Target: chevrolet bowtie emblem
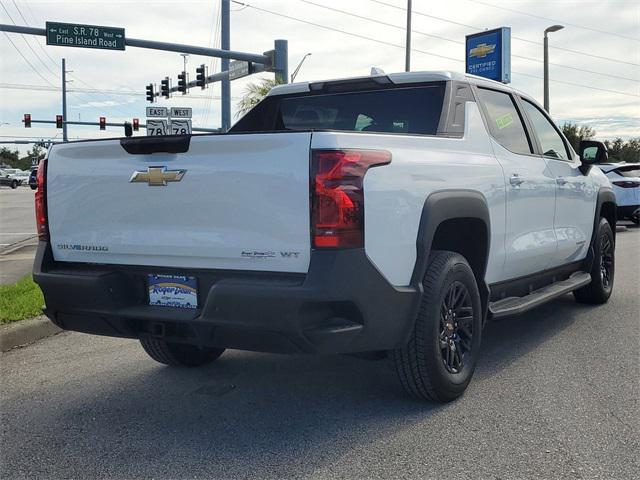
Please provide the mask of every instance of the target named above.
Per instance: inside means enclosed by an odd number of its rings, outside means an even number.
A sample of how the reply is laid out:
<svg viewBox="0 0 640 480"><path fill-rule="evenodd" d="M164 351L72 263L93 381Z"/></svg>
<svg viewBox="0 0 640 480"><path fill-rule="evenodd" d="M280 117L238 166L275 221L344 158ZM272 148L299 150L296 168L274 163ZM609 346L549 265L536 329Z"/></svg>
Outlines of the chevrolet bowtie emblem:
<svg viewBox="0 0 640 480"><path fill-rule="evenodd" d="M182 169L178 170L168 170L163 166L160 167L148 167L146 171L134 171L128 182L135 183L146 183L150 186L166 186L168 182L180 182L187 171Z"/></svg>
<svg viewBox="0 0 640 480"><path fill-rule="evenodd" d="M470 49L470 57L484 58L490 53L494 52L496 45L492 44L481 43L474 48Z"/></svg>

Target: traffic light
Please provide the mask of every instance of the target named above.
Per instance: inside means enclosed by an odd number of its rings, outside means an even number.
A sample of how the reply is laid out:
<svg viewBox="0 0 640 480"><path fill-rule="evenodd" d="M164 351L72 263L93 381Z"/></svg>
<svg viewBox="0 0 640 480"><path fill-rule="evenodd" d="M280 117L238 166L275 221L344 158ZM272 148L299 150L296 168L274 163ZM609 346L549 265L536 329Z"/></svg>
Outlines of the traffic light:
<svg viewBox="0 0 640 480"><path fill-rule="evenodd" d="M137 118L133 118L132 121L133 131L139 131L139 119Z"/></svg>
<svg viewBox="0 0 640 480"><path fill-rule="evenodd" d="M132 135L132 124L128 122L124 122L124 133L126 137L131 137Z"/></svg>
<svg viewBox="0 0 640 480"><path fill-rule="evenodd" d="M196 85L204 89L206 88L206 67L203 63L200 67L196 68Z"/></svg>
<svg viewBox="0 0 640 480"><path fill-rule="evenodd" d="M31 128L31 114L24 114L24 124L25 128Z"/></svg>
<svg viewBox="0 0 640 480"><path fill-rule="evenodd" d="M56 115L56 128L61 129L63 128L63 116L61 115Z"/></svg>
<svg viewBox="0 0 640 480"><path fill-rule="evenodd" d="M153 84L150 84L146 86L146 100L151 103L155 102L154 101L155 96L154 93L154 88Z"/></svg>
<svg viewBox="0 0 640 480"><path fill-rule="evenodd" d="M99 129L102 130L106 130L106 117L101 117L103 116L99 117Z"/></svg>
<svg viewBox="0 0 640 480"><path fill-rule="evenodd" d="M170 98L170 82L169 77L165 77L165 79L161 80L161 93L166 99Z"/></svg>
<svg viewBox="0 0 640 480"><path fill-rule="evenodd" d="M187 92L187 75L185 71L182 71L178 76L178 91L182 92L184 96Z"/></svg>

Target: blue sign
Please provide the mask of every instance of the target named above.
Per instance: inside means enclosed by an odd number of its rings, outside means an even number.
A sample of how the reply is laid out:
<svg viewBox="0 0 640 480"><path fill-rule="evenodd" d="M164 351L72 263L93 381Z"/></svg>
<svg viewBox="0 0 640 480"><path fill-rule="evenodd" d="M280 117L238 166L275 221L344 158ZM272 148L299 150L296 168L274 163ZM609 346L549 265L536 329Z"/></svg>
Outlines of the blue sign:
<svg viewBox="0 0 640 480"><path fill-rule="evenodd" d="M510 27L503 27L497 29L474 34L466 36L465 55L466 73L476 75L504 83L510 83L511 79L510 48Z"/></svg>

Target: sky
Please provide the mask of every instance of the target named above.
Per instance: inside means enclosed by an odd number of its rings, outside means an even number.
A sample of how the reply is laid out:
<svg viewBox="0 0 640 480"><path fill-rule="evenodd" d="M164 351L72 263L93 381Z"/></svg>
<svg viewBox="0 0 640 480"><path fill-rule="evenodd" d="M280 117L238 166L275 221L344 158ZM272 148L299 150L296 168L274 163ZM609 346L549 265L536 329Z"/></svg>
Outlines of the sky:
<svg viewBox="0 0 640 480"><path fill-rule="evenodd" d="M599 139L621 137L625 139L640 137L640 0L565 1L561 0L450 0L445 1L413 0L411 70L441 70L464 71L464 35L504 26L512 27L512 85L542 102L543 88L542 40L544 28L558 23L566 28L550 35L550 112L558 124L568 120L593 127ZM53 119L61 113L60 60L65 57L69 73L68 120L97 121L100 115L116 122L145 117L145 86L170 75L175 85L184 61L180 54L128 47L125 52L46 46L44 37L1 33L0 38L0 140L62 137L53 125L35 125L29 130L22 126L23 113L31 113L33 119ZM406 0L245 0L231 4L231 50L257 53L271 50L275 39L288 39L290 73L305 54L310 52L296 80L305 81L366 75L376 66L388 73L404 70ZM43 27L49 21L124 27L127 37L219 48L219 0L101 0L0 0L0 23ZM193 126L220 127L219 84L204 90L192 89L188 95L178 95L153 105L193 107ZM122 136L122 129L113 127L101 132L97 127L69 126L69 139ZM232 82L232 115L248 82L273 75L266 72ZM211 73L220 70L219 60L191 55L186 66L193 80L197 65L208 63ZM28 147L17 147L24 153Z"/></svg>

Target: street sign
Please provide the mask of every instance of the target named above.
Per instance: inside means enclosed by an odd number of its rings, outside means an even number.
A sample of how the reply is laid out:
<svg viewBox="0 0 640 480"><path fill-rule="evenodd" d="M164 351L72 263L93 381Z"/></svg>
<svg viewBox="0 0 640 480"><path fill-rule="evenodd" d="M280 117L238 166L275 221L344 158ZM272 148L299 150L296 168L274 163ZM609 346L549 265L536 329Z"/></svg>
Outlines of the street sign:
<svg viewBox="0 0 640 480"><path fill-rule="evenodd" d="M511 31L510 27L502 27L492 30L478 33L466 36L465 56L466 64L466 73L477 75L504 83L511 83L510 40L510 35Z"/></svg>
<svg viewBox="0 0 640 480"><path fill-rule="evenodd" d="M167 120L156 120L148 119L146 125L146 132L147 136L152 136L167 135L167 128L168 124Z"/></svg>
<svg viewBox="0 0 640 480"><path fill-rule="evenodd" d="M250 62L242 61L231 61L229 65L229 80L233 80L247 76L251 74L251 67Z"/></svg>
<svg viewBox="0 0 640 480"><path fill-rule="evenodd" d="M146 107L146 116L149 117L157 117L164 118L168 117L168 109L165 107Z"/></svg>
<svg viewBox="0 0 640 480"><path fill-rule="evenodd" d="M169 134L176 135L190 135L192 132L192 120L178 120L172 119L170 122L170 130Z"/></svg>
<svg viewBox="0 0 640 480"><path fill-rule="evenodd" d="M190 107L171 107L170 113L170 117L173 118L192 118L192 108Z"/></svg>
<svg viewBox="0 0 640 480"><path fill-rule="evenodd" d="M46 31L47 45L62 46L116 50L125 50L125 32L124 28L119 28L89 25L52 22L46 22Z"/></svg>

